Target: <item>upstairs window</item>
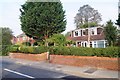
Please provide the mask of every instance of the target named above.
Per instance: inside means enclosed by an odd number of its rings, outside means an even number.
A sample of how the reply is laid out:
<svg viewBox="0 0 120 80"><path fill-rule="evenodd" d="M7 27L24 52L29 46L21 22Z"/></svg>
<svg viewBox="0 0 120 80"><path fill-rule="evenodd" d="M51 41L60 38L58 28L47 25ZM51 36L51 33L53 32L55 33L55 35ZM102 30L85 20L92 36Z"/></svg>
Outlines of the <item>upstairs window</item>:
<svg viewBox="0 0 120 80"><path fill-rule="evenodd" d="M97 34L100 34L102 32L102 28L97 28Z"/></svg>
<svg viewBox="0 0 120 80"><path fill-rule="evenodd" d="M85 29L84 31L83 29L83 35L87 34L86 33Z"/></svg>
<svg viewBox="0 0 120 80"><path fill-rule="evenodd" d="M73 37L71 36L73 35L69 34L70 37Z"/></svg>
<svg viewBox="0 0 120 80"><path fill-rule="evenodd" d="M78 31L75 31L75 36L78 36Z"/></svg>
<svg viewBox="0 0 120 80"><path fill-rule="evenodd" d="M94 30L92 28L91 34L94 35Z"/></svg>

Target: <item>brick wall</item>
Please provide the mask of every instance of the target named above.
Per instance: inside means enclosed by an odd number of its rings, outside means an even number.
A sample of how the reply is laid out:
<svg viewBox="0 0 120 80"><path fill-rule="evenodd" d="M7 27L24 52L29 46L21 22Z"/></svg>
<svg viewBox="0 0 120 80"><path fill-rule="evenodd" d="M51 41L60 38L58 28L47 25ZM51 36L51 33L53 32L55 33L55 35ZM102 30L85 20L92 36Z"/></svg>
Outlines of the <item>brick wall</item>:
<svg viewBox="0 0 120 80"><path fill-rule="evenodd" d="M9 53L9 57L12 58L16 58L29 60L36 61L43 61L47 60L47 53L45 52L46 53L38 54L29 54L17 53Z"/></svg>
<svg viewBox="0 0 120 80"><path fill-rule="evenodd" d="M100 57L92 57L78 56L70 56L56 55L50 55L50 62L52 63L65 65L76 66L80 66L81 67L86 66L99 68L103 68L113 70L118 70L118 59L116 58Z"/></svg>
<svg viewBox="0 0 120 80"><path fill-rule="evenodd" d="M118 61L118 58L101 57L93 57L79 56L70 56L56 55L50 55L50 63L59 64L65 65L76 66L82 67L86 66L99 68L103 68L111 70L119 70L120 72L120 68L118 64L120 64L120 61ZM48 60L48 56L46 55L49 55L45 52L46 53L38 54L30 54L16 53L11 53L9 54L10 58L17 58L29 60L36 61L43 61Z"/></svg>

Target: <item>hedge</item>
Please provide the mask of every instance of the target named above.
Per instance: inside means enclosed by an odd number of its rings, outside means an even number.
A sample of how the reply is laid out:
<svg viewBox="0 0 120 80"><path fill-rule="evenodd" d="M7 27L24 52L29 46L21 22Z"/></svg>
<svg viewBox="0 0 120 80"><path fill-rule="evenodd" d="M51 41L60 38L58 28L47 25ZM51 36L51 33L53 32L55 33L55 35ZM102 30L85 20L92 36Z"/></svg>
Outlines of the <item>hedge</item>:
<svg viewBox="0 0 120 80"><path fill-rule="evenodd" d="M39 54L45 52L49 51L48 50L48 48L44 46L34 47L30 46L26 46L16 47L11 46L10 51L11 52L20 52L28 54L27 53L35 54Z"/></svg>
<svg viewBox="0 0 120 80"><path fill-rule="evenodd" d="M91 56L106 57L119 57L120 55L120 48L116 47L112 47L102 48L87 48L79 47L81 48L77 47L51 47L49 50L50 54L61 55L67 55L82 56Z"/></svg>
<svg viewBox="0 0 120 80"><path fill-rule="evenodd" d="M38 54L49 51L51 53L49 54L60 55L67 55L82 56L91 56L106 57L119 57L120 55L120 48L118 47L114 47L100 48L90 48L76 47L49 47L41 46L37 47L27 46L23 46L21 47L13 47L9 50L12 52L20 52L25 53Z"/></svg>

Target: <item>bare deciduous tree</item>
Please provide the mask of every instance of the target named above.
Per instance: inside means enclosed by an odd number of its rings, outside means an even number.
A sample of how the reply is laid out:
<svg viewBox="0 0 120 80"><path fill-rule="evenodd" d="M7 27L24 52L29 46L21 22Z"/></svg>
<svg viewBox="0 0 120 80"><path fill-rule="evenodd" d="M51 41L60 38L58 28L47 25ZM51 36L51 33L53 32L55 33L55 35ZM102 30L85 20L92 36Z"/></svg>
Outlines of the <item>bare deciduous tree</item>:
<svg viewBox="0 0 120 80"><path fill-rule="evenodd" d="M98 24L102 19L101 20L101 15L96 9L95 11L93 7L92 9L92 7L88 5L83 5L85 6L80 7L80 10L79 8L77 15L76 13L75 20L76 28L78 28L83 25L85 24L94 23Z"/></svg>

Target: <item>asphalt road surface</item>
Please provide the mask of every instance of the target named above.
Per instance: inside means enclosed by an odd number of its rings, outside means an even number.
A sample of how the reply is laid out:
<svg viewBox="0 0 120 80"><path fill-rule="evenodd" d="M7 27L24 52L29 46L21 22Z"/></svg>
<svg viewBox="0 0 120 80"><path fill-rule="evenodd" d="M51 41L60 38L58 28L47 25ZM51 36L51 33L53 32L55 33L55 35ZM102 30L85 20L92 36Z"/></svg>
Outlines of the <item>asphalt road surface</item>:
<svg viewBox="0 0 120 80"><path fill-rule="evenodd" d="M48 79L52 80L56 79L65 80L74 80L72 79L76 80L75 79L79 80L77 79L82 80L91 80L91 79L74 76L62 73L58 71L53 71L40 68L37 68L27 65L16 64L15 61L13 61L9 59L7 59L7 60L3 58L4 59L0 59L0 73L1 71L0 75L1 74L0 78L2 78L2 80L12 80L10 79L15 80L25 80L23 79L27 80L25 79L31 80L29 79L42 80L46 79L48 80Z"/></svg>

